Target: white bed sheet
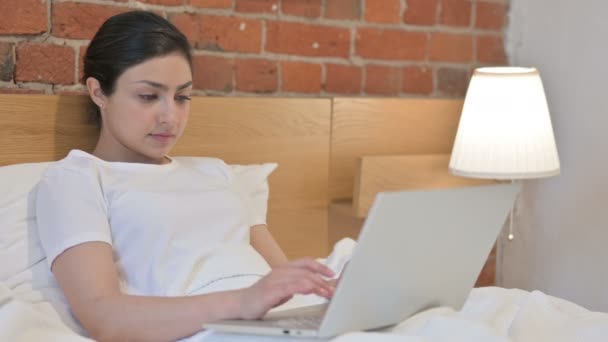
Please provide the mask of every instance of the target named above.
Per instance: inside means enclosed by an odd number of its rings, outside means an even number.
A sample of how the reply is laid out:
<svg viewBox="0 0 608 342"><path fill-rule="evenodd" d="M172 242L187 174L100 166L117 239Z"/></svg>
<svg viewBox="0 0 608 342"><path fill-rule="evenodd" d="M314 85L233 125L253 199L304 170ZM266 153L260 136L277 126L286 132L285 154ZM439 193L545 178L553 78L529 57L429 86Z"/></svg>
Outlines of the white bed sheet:
<svg viewBox="0 0 608 342"><path fill-rule="evenodd" d="M462 310L457 312L445 307L431 309L414 316L397 326L379 333L352 333L337 337L332 340L338 342L379 341L433 342L454 341L554 341L558 342L581 341L589 342L608 341L608 314L589 311L568 301L549 296L539 291L530 292L514 289L488 287L473 289ZM67 308L56 283L43 272L30 272L29 271L0 284L0 341L91 341L79 335L73 321L63 321ZM205 331L183 340L190 342L200 341L223 342L296 341L303 342L308 340L279 337L275 338L223 334ZM323 261L335 270L340 271L355 243L347 241L336 246L331 256ZM301 296L278 309L286 309L308 304L319 303L320 298L311 296Z"/></svg>
<svg viewBox="0 0 608 342"><path fill-rule="evenodd" d="M549 296L539 291L530 292L514 289L507 289L495 287L473 289L462 311L457 312L447 307L431 309L414 316L395 327L382 332L367 333L361 332L346 334L330 340L334 342L390 341L415 342L473 341L504 342L508 341L535 342L543 341L562 342L580 341L591 342L608 341L608 314L589 311L570 302ZM201 336L200 341L224 342L229 341L257 342L269 339L243 336L210 333L206 336ZM296 339L284 339L278 338L271 341L300 341Z"/></svg>
<svg viewBox="0 0 608 342"><path fill-rule="evenodd" d="M494 341L498 342L513 341L583 341L590 342L608 341L608 314L589 311L572 303L546 295L538 291L530 292L493 287L473 289L462 311L456 312L449 308L435 308L416 315L397 326L384 332L346 334L331 340L337 342L382 341L428 342L451 341ZM43 301L36 303L21 299L3 285L0 289L0 341L72 341L77 342L90 341L74 332L62 321L52 305ZM189 341L222 342L297 341L302 342L311 340L223 334L212 332L204 332L185 340Z"/></svg>

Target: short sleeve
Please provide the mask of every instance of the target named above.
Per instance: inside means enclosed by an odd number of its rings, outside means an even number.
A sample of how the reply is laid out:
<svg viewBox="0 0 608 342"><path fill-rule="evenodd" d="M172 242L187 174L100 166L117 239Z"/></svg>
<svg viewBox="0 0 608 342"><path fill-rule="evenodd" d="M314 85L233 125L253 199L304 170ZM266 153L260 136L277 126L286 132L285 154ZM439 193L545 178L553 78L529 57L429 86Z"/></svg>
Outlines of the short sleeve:
<svg viewBox="0 0 608 342"><path fill-rule="evenodd" d="M41 244L45 252L49 268L56 257L69 248L85 242L99 241L111 244L111 232L108 219L107 205L97 175L92 169L89 174L86 170L75 170L58 165L53 165L47 170L37 187L36 207L37 225Z"/></svg>
<svg viewBox="0 0 608 342"><path fill-rule="evenodd" d="M269 195L268 176L279 166L275 163L267 163L263 164L243 165L230 165L240 192L243 193L247 201L250 219L250 226L266 224L267 208Z"/></svg>

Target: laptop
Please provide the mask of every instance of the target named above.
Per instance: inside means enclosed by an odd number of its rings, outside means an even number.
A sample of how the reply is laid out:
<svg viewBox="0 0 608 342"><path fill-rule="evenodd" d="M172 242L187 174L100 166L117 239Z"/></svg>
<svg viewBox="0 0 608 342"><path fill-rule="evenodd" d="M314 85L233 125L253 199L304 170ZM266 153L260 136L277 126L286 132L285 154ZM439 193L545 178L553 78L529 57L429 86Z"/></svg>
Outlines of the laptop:
<svg viewBox="0 0 608 342"><path fill-rule="evenodd" d="M474 285L479 274L506 219L520 186L516 184L498 184L462 188L418 191L386 192L378 193L361 230L356 247L331 300L325 304L270 313L260 320L226 320L205 324L203 328L228 333L329 338L346 332L384 328L400 323L410 316L433 307L448 306L460 311Z"/></svg>

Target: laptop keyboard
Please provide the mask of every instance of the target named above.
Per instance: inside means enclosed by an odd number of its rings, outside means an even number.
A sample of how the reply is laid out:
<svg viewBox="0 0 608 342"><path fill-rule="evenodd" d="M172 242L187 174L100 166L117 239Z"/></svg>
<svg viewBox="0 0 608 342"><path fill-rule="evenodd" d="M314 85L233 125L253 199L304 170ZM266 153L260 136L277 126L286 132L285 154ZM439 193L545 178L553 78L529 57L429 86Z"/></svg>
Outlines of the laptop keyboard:
<svg viewBox="0 0 608 342"><path fill-rule="evenodd" d="M300 317L284 318L272 320L266 320L271 325L277 327L295 329L317 329L320 325L323 318L323 314L318 316L304 316Z"/></svg>
<svg viewBox="0 0 608 342"><path fill-rule="evenodd" d="M270 314L262 320L270 326L290 329L318 329L328 308L328 304L315 305L277 312Z"/></svg>

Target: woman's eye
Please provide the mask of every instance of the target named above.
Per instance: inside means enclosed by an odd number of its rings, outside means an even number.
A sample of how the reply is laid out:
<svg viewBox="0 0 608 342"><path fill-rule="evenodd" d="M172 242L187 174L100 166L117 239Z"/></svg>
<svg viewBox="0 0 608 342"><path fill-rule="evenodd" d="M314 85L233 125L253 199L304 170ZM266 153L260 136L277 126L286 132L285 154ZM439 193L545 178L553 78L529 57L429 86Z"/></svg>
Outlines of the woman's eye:
<svg viewBox="0 0 608 342"><path fill-rule="evenodd" d="M155 100L159 97L155 94L140 94L139 96L142 100L146 102L150 102Z"/></svg>
<svg viewBox="0 0 608 342"><path fill-rule="evenodd" d="M183 103L191 100L191 97L186 95L181 95L176 97L176 101L181 102L179 103Z"/></svg>

